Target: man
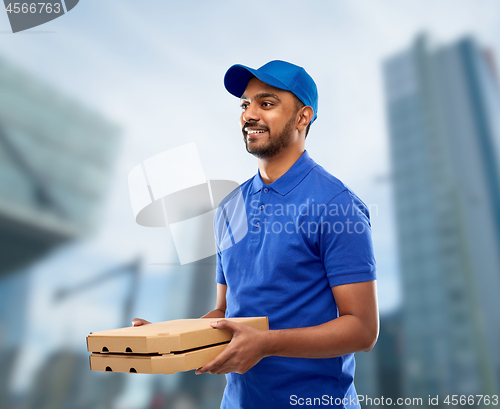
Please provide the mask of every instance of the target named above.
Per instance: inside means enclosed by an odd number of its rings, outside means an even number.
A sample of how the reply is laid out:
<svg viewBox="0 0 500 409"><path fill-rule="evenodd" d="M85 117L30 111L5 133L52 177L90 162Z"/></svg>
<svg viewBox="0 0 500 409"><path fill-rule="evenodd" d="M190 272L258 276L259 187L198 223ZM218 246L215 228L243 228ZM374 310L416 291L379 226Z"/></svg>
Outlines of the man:
<svg viewBox="0 0 500 409"><path fill-rule="evenodd" d="M371 350L378 335L378 316L374 261L368 210L365 205L351 190L313 161L305 150L305 141L310 125L317 118L318 100L316 85L303 68L283 61L271 61L257 70L236 64L227 71L224 82L227 90L240 99L242 110L240 123L247 151L258 158L258 173L240 186L239 195L243 199L247 217L248 233L238 242L232 237L241 222L236 206L230 207L231 197L219 206L214 223L218 245L217 264L217 307L203 317L215 318L212 327L231 331L234 337L222 353L195 373L226 374L227 382L221 408L276 408L307 405L359 407L354 386L354 352ZM257 330L242 324L227 322L223 317L268 316L270 331ZM231 236L233 245L221 246L224 234Z"/></svg>

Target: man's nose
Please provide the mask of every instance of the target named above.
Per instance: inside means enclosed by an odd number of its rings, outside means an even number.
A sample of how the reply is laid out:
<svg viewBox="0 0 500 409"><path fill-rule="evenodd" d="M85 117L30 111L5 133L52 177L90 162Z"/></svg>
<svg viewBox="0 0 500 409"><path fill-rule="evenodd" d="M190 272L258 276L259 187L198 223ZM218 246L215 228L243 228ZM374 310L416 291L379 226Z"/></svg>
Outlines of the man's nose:
<svg viewBox="0 0 500 409"><path fill-rule="evenodd" d="M245 110L242 114L242 119L246 122L257 122L260 120L260 116L258 110L254 105L255 104L250 104Z"/></svg>

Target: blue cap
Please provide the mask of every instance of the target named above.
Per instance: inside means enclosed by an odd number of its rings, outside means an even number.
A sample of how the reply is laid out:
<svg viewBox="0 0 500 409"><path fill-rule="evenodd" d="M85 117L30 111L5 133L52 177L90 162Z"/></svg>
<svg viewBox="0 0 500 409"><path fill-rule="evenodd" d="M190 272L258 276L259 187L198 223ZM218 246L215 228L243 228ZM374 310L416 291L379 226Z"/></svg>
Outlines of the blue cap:
<svg viewBox="0 0 500 409"><path fill-rule="evenodd" d="M318 94L316 84L312 78L302 67L280 60L275 60L269 62L258 69L254 69L238 64L231 66L226 73L224 79L224 84L227 90L233 95L239 98L242 96L251 78L254 76L263 82L273 87L292 92L304 105L312 107L314 114L311 123L317 118L318 102Z"/></svg>

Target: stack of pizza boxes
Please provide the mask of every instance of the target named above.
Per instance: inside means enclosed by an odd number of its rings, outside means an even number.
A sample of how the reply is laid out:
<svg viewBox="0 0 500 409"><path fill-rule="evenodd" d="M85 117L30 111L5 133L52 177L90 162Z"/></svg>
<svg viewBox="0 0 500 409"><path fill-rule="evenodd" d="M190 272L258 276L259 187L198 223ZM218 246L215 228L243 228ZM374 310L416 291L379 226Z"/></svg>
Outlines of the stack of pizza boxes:
<svg viewBox="0 0 500 409"><path fill-rule="evenodd" d="M182 319L92 333L87 337L87 348L90 353L90 369L96 371L100 371L155 374L159 373L168 374L200 368L209 362L225 349L232 336L230 331L212 328L210 324L215 319L211 318L200 318L198 319ZM229 320L247 325L257 329L269 329L267 317L248 317L246 318L225 318Z"/></svg>

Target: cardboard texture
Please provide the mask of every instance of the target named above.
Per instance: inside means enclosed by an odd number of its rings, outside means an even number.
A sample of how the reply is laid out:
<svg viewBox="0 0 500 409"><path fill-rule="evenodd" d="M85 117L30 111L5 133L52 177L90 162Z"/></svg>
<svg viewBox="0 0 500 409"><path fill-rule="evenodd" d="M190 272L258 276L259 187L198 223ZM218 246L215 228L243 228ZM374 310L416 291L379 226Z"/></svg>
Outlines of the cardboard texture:
<svg viewBox="0 0 500 409"><path fill-rule="evenodd" d="M157 373L172 374L176 372L192 370L203 366L217 356L226 346L232 336L231 332L226 330L214 329L209 324L217 319L211 318L199 318L168 321L135 327L130 327L92 333L87 338L88 351L92 353L90 357L90 370L101 371L143 373ZM227 320L241 323L262 330L269 328L267 317L248 317L246 318L224 318Z"/></svg>

